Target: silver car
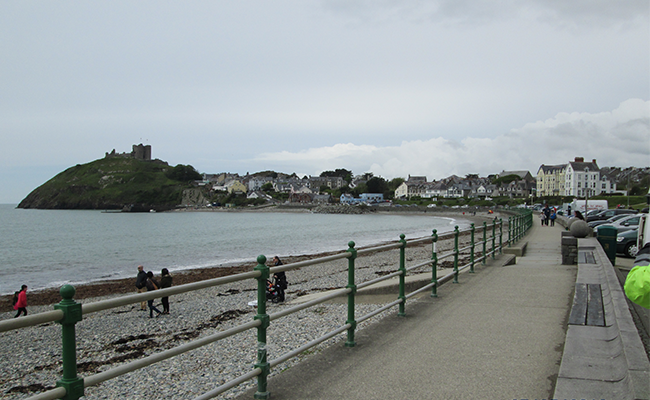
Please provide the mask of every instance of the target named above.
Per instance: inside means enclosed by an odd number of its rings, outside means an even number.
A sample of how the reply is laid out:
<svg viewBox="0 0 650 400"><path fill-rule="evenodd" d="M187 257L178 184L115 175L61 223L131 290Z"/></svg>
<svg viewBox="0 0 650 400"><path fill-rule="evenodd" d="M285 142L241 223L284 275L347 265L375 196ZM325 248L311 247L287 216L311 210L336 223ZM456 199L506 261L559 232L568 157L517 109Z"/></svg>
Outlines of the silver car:
<svg viewBox="0 0 650 400"><path fill-rule="evenodd" d="M614 222L601 225L594 228L594 232L598 233L597 232L599 228L606 227L613 227L617 229L617 233L621 233L630 230L638 228L642 214L636 214L634 215L627 216L624 218L622 218Z"/></svg>

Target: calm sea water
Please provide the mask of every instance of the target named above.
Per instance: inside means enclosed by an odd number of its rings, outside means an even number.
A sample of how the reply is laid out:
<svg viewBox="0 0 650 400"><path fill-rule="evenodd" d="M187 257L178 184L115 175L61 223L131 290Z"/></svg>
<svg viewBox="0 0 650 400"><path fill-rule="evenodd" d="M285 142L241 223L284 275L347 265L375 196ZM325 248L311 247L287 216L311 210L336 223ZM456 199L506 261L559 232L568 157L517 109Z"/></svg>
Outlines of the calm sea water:
<svg viewBox="0 0 650 400"><path fill-rule="evenodd" d="M299 255L346 249L348 241L353 240L359 247L397 239L402 232L408 239L430 235L433 228L441 232L451 231L456 224L463 228L468 227L470 222L426 215L342 215L300 213L192 212L147 213L103 213L99 211L71 210L29 210L15 209L15 205L0 205L0 294L12 293L26 283L31 290L59 286L65 283L79 283L135 276L137 265L141 264L158 274L163 266L172 271L201 267L217 267L243 261L254 265L257 255L274 256Z"/></svg>

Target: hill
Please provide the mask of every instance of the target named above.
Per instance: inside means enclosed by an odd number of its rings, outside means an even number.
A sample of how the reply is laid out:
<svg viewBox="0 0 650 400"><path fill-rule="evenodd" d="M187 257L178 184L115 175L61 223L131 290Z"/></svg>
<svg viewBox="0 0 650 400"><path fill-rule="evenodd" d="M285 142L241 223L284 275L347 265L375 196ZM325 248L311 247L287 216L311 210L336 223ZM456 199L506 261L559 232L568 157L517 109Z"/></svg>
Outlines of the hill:
<svg viewBox="0 0 650 400"><path fill-rule="evenodd" d="M150 161L119 157L100 159L86 164L74 166L60 173L33 191L19 203L18 208L54 209L121 209L128 211L168 210L180 204L183 190L192 187L191 181L202 178L193 167L181 165L170 167L166 162L158 160Z"/></svg>

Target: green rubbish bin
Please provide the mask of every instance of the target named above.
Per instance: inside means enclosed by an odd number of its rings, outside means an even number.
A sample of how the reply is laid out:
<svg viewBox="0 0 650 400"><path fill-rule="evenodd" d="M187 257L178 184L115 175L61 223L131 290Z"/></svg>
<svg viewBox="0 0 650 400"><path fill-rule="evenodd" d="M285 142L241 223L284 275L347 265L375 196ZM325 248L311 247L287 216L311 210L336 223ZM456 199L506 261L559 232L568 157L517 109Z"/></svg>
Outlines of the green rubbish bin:
<svg viewBox="0 0 650 400"><path fill-rule="evenodd" d="M597 228L597 238L608 257L612 265L615 265L616 252L617 242L617 235L618 231L616 227L610 226L601 226Z"/></svg>

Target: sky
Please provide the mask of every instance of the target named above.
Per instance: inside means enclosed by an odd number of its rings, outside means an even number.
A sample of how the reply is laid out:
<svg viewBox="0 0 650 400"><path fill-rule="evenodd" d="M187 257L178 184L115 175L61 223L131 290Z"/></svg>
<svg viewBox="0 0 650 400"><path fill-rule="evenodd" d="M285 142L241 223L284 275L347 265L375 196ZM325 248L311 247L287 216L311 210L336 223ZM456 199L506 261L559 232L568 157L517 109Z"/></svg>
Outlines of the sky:
<svg viewBox="0 0 650 400"><path fill-rule="evenodd" d="M192 164L201 173L274 171L318 176L322 171L344 168L358 174L369 172L387 179L423 174L431 180L476 173L485 176L507 170L528 170L535 176L541 164L564 164L578 157L597 160L599 166L650 167L650 3L646 0L521 0L517 1L447 0L155 1L0 1L0 202L17 203L30 192L66 168L101 158L109 151L130 152L133 144L151 144L153 157L175 164Z"/></svg>

